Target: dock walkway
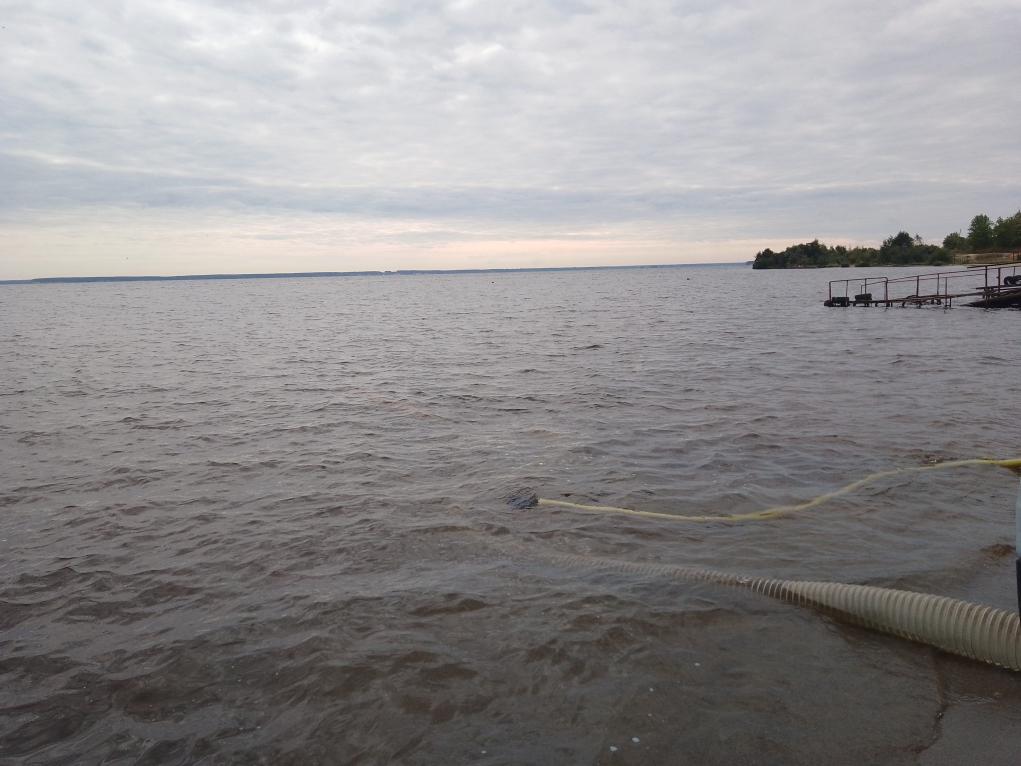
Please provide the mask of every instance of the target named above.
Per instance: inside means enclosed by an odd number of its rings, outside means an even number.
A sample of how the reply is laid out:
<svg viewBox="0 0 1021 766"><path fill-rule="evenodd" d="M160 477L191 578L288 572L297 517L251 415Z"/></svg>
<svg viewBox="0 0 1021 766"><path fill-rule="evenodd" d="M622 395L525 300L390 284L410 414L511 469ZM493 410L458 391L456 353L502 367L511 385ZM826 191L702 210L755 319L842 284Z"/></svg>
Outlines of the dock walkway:
<svg viewBox="0 0 1021 766"><path fill-rule="evenodd" d="M955 301L964 301L964 305L985 308L1021 307L1021 263L981 264L960 270L934 272L894 278L882 277L856 278L830 281L825 306L846 308L854 306L877 307L897 307L936 305L951 308Z"/></svg>

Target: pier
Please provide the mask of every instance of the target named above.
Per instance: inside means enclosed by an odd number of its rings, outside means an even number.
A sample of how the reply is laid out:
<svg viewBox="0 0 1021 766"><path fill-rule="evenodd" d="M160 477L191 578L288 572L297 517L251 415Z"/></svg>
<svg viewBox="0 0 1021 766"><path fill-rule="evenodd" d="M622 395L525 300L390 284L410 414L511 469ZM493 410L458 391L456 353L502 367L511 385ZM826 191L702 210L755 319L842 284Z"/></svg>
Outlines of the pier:
<svg viewBox="0 0 1021 766"><path fill-rule="evenodd" d="M845 308L854 306L875 307L898 307L936 305L951 308L956 300L968 306L987 308L1021 308L1021 262L974 265L964 269L932 272L900 277L864 277L830 281L824 306Z"/></svg>

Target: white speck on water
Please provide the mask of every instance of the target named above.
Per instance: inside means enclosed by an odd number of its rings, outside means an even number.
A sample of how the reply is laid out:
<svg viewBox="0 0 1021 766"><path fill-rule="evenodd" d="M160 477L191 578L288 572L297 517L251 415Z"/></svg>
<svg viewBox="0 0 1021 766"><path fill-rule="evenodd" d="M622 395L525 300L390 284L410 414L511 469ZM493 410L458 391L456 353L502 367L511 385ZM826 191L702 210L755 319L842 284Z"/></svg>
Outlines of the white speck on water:
<svg viewBox="0 0 1021 766"><path fill-rule="evenodd" d="M649 687L649 691L652 692L654 692L655 691L653 687Z"/></svg>
<svg viewBox="0 0 1021 766"><path fill-rule="evenodd" d="M697 662L695 662L694 665L696 667L701 667L701 663Z"/></svg>
<svg viewBox="0 0 1021 766"><path fill-rule="evenodd" d="M632 742L636 744L640 743L640 738L636 736L631 738Z"/></svg>
<svg viewBox="0 0 1021 766"><path fill-rule="evenodd" d="M611 745L609 748L610 752L617 752L618 750L619 749L615 746Z"/></svg>

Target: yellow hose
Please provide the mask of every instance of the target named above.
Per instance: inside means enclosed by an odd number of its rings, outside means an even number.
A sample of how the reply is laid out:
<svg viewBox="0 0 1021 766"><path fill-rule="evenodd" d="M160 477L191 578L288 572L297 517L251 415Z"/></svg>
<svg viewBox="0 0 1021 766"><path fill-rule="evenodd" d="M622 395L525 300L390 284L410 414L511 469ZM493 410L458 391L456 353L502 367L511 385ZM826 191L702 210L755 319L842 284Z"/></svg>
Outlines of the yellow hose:
<svg viewBox="0 0 1021 766"><path fill-rule="evenodd" d="M912 466L873 473L831 492L821 495L801 504L776 506L755 512L717 516L709 515L681 515L600 505L579 504L561 500L538 498L536 505L560 507L576 510L607 513L673 521L696 522L722 522L729 523L768 520L811 509L831 500L849 493L878 480L908 473L970 466L989 465L1005 468L1021 475L1021 458L1002 460L977 458L943 462L930 465Z"/></svg>

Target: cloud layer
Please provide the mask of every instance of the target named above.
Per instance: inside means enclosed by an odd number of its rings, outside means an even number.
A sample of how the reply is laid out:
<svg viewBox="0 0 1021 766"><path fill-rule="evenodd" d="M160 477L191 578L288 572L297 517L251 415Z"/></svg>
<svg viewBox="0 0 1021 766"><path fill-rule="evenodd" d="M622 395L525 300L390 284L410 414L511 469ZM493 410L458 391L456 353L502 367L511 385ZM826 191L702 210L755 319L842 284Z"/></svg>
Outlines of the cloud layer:
<svg viewBox="0 0 1021 766"><path fill-rule="evenodd" d="M562 0L558 2L311 2L178 0L80 3L34 0L5 3L0 55L0 277L82 273L180 273L193 269L194 239L200 235L202 271L240 271L257 262L274 270L423 267L746 259L768 243L813 236L850 241L876 240L903 227L936 239L980 212L1009 215L1021 202L1015 31L1021 26L1018 1L849 3Z"/></svg>

